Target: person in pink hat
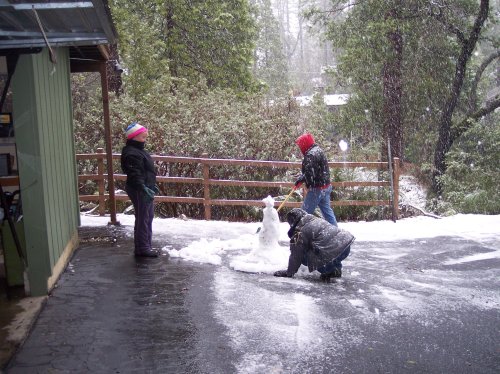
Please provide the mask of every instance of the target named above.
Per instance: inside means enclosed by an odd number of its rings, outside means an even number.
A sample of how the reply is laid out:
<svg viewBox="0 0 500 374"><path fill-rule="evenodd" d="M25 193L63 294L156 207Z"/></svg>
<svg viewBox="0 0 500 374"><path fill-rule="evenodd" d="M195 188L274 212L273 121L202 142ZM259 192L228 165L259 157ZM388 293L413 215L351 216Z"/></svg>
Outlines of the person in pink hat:
<svg viewBox="0 0 500 374"><path fill-rule="evenodd" d="M152 247L152 223L154 215L154 195L160 191L156 185L156 173L153 161L149 153L145 151L144 147L148 132L147 128L135 122L128 126L125 131L127 139L126 144L122 149L121 160L121 166L123 171L127 176L126 185L125 189L133 204L135 217L134 236L135 256L142 257L157 257L158 253Z"/></svg>

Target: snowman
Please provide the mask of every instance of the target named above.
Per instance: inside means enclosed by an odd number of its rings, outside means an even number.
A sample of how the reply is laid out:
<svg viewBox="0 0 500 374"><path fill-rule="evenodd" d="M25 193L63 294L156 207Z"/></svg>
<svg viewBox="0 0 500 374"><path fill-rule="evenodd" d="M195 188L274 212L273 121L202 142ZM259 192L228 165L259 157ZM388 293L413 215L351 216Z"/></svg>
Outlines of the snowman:
<svg viewBox="0 0 500 374"><path fill-rule="evenodd" d="M279 225L280 223L278 213L274 207L274 199L270 196L269 196L262 200L265 204L265 208L263 210L263 219L261 229L259 232L259 249L268 249L273 248L278 246L279 234Z"/></svg>

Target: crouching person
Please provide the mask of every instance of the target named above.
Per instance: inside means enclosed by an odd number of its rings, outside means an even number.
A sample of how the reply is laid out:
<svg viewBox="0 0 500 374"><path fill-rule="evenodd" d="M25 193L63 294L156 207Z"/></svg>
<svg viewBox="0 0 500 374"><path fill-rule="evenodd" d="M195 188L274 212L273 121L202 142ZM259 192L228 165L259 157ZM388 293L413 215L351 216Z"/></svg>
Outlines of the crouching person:
<svg viewBox="0 0 500 374"><path fill-rule="evenodd" d="M287 215L287 220L290 226L288 234L290 241L290 254L289 258L288 269L275 272L273 276L282 277L292 277L298 270L301 264L307 266L310 272L316 270L321 273L320 279L328 282L332 277L337 278L341 277L342 261L350 254L350 246L355 239L353 235L349 232L332 225L326 221L313 215L309 214L304 210L299 208L294 208Z"/></svg>

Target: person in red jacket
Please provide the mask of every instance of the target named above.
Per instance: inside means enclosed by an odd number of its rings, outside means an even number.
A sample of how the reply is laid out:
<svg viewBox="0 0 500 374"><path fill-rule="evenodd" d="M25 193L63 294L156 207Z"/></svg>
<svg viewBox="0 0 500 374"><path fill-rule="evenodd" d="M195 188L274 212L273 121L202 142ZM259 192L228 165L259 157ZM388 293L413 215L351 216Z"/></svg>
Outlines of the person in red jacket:
<svg viewBox="0 0 500 374"><path fill-rule="evenodd" d="M126 131L127 141L122 150L121 159L121 166L123 171L127 176L126 185L125 189L133 204L135 217L134 234L135 256L146 257L158 257L158 252L152 249L152 224L154 216L154 195L160 191L156 185L156 173L153 161L149 153L144 150L145 143L148 133L147 128L135 122L127 127Z"/></svg>
<svg viewBox="0 0 500 374"><path fill-rule="evenodd" d="M325 220L337 227L336 217L330 204L330 197L332 190L328 161L323 150L316 144L312 135L307 133L298 137L295 142L298 146L304 156L302 164L302 173L295 183L296 188L299 188L304 182L307 188L307 194L301 208L311 215L318 206Z"/></svg>

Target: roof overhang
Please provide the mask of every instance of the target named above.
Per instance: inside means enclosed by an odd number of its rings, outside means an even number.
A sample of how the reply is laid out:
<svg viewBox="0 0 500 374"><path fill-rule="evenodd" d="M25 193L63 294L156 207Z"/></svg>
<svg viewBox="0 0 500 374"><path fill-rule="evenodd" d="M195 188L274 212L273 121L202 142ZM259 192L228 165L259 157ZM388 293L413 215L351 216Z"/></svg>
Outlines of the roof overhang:
<svg viewBox="0 0 500 374"><path fill-rule="evenodd" d="M12 54L14 50L25 53L30 50L35 51L45 47L70 47L70 61L84 61L95 62L109 60L109 50L108 45L116 43L117 34L113 24L107 0L76 1L60 0L50 1L0 0L0 55Z"/></svg>

